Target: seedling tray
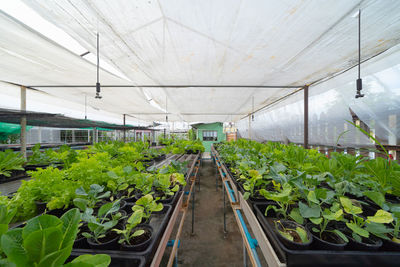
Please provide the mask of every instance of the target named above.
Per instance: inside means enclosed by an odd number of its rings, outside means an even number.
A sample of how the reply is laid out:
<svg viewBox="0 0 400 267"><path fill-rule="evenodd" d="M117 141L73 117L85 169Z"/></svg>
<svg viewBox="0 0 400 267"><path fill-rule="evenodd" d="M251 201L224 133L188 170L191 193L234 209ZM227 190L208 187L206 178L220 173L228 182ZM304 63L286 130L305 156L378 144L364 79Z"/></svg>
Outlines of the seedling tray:
<svg viewBox="0 0 400 267"><path fill-rule="evenodd" d="M170 218L172 210L172 206L168 205L164 205L164 209L162 211L153 213L151 219L149 223L153 228L153 238L147 249L143 251L139 252L130 251L112 250L81 249L73 249L71 255L74 256L78 256L84 254L107 254L111 256L111 266L115 267L142 266L147 266L150 262L157 248L161 238ZM142 257L145 261L144 265L134 265L131 260L137 260L138 257Z"/></svg>
<svg viewBox="0 0 400 267"><path fill-rule="evenodd" d="M15 170L11 172L11 176L9 177L3 176L5 175L0 175L0 184L4 184L10 182L18 180L25 178L29 177L28 176L24 170Z"/></svg>
<svg viewBox="0 0 400 267"><path fill-rule="evenodd" d="M339 251L317 250L292 250L288 249L281 243L271 225L267 222L267 218L263 215L268 204L255 204L256 216L280 260L286 263L287 266L327 266L331 267L342 266L361 266L365 267L370 266L399 266L400 252L378 251Z"/></svg>

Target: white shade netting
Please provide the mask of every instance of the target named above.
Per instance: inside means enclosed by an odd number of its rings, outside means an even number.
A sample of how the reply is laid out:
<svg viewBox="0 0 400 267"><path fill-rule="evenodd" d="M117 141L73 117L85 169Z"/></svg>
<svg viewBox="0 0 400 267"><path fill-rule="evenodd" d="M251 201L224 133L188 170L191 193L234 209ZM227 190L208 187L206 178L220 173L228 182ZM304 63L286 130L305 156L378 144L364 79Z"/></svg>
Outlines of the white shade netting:
<svg viewBox="0 0 400 267"><path fill-rule="evenodd" d="M362 60L368 59L399 43L400 26L399 21L400 6L398 1L350 1L346 0L334 1L231 1L225 0L193 1L46 1L24 0L25 3L45 18L65 31L92 53L96 53L96 33L99 32L101 57L124 73L134 85L211 85L207 88L144 88L145 95L156 102L161 109L168 109L170 121L237 121L253 110L271 103L297 89L281 89L219 88L212 85L305 85L339 72L355 64L357 57L357 19L351 15L362 8ZM137 99L129 90L109 89L111 96L128 99ZM164 120L165 116L156 111L142 108L143 118ZM131 113L132 104L123 102L116 107L110 105L115 101L110 99L108 109L115 108L118 112Z"/></svg>

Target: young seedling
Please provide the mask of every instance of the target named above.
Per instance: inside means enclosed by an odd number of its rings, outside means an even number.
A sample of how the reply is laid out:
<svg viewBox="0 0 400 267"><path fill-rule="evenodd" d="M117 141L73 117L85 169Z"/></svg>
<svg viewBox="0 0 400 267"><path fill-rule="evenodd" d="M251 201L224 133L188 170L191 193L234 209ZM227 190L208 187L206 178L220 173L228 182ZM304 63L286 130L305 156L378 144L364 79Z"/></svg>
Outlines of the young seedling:
<svg viewBox="0 0 400 267"><path fill-rule="evenodd" d="M163 209L163 205L164 204L160 203L157 204L152 195L148 194L147 194L136 201L135 205L132 208L133 211L139 211L143 212L143 218L145 218L147 222L148 221L153 211L154 212L160 211Z"/></svg>
<svg viewBox="0 0 400 267"><path fill-rule="evenodd" d="M87 238L92 238L98 243L100 243L100 239L105 237L108 231L118 224L119 220L122 218L121 213L117 212L120 208L120 200L111 203L107 203L100 207L97 217L93 215L93 209L89 208L86 209L82 216L82 220L88 223L88 227L91 232L85 232L81 234Z"/></svg>
<svg viewBox="0 0 400 267"><path fill-rule="evenodd" d="M275 226L279 233L284 237L292 242L305 243L309 242L308 238L307 233L302 227L296 226L296 228L286 227L283 224L280 220L276 220L278 221L275 221Z"/></svg>
<svg viewBox="0 0 400 267"><path fill-rule="evenodd" d="M117 232L118 234L122 235L122 237L119 241L119 243L126 243L131 246L131 239L132 239L145 233L146 232L142 229L138 229L140 230L133 231L141 222L144 214L142 210L137 210L133 212L133 213L128 219L124 229L122 230L117 229L113 229L113 231Z"/></svg>
<svg viewBox="0 0 400 267"><path fill-rule="evenodd" d="M93 209L98 202L102 200L102 199L109 198L112 192L108 191L103 193L104 189L104 186L101 186L97 184L92 184L91 186L90 184L90 189L87 193L85 190L82 186L78 188L75 192L78 197L73 200L73 204L81 210L84 211L88 208L89 208Z"/></svg>
<svg viewBox="0 0 400 267"><path fill-rule="evenodd" d="M369 216L365 219L359 215L362 213L362 209L358 206L354 205L350 199L344 197L340 197L340 201L346 213L353 217L347 222L346 221L346 225L352 232L352 236L357 242L362 242L362 237L369 238L370 234L371 233L377 236L384 238L386 233L391 232L384 224L393 222L393 218L392 214L386 211L382 210L378 210L374 216Z"/></svg>
<svg viewBox="0 0 400 267"><path fill-rule="evenodd" d="M348 239L345 234L343 234L340 230L336 229L327 229L328 224L332 221L339 221L343 220L343 211L340 207L340 203L336 202L329 208L331 209L324 209L322 212L322 216L318 218L310 218L310 221L314 224L319 226L319 228L314 227L311 229L314 233L318 233L320 239L323 239L323 235L326 231L327 232L333 233L340 237L343 241L348 242Z"/></svg>
<svg viewBox="0 0 400 267"><path fill-rule="evenodd" d="M278 192L271 192L264 189L262 189L259 191L262 196L269 200L277 201L278 207L274 205L270 205L266 208L265 212L265 216L268 216L268 211L272 209L273 210L278 214L276 215L280 215L285 219L286 219L288 215L287 214L289 206L294 203L297 199L297 195L296 192L293 192L293 188L289 183L285 183L281 188L280 186Z"/></svg>

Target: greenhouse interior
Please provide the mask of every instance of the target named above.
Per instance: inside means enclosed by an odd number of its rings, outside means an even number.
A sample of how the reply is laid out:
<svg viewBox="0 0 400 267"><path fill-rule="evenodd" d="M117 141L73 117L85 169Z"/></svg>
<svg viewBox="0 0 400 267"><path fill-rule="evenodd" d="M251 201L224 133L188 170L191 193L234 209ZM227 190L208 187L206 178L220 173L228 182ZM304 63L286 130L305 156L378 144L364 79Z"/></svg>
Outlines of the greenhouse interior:
<svg viewBox="0 0 400 267"><path fill-rule="evenodd" d="M280 267L329 266L399 266L400 256L400 61L400 0L246 0L46 0L2 0L0 6L0 266L14 267L49 266L57 267L256 266Z"/></svg>

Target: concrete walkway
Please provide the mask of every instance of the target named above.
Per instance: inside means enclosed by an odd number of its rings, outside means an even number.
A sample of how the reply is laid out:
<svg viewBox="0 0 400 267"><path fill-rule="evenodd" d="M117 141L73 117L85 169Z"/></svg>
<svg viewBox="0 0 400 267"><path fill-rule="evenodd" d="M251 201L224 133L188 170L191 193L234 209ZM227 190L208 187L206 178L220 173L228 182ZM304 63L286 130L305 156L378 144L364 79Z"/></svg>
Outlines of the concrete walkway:
<svg viewBox="0 0 400 267"><path fill-rule="evenodd" d="M203 161L203 165L200 169L199 173L201 181L201 192L196 191L195 221L194 236L191 235L191 207L185 221L181 238L181 246L178 252L178 266L199 266L218 267L222 266L239 267L243 267L243 246L242 239L231 208L226 197L227 209L227 228L228 234L224 237L223 228L223 198L220 179L218 191L216 191L215 176L216 176L215 167L211 161Z"/></svg>

